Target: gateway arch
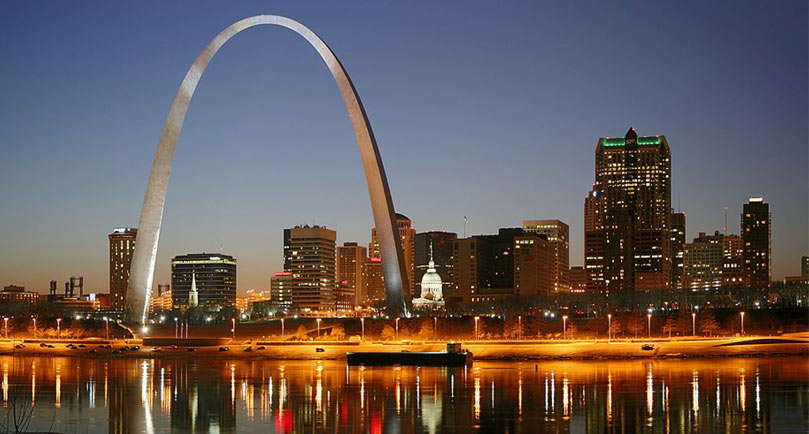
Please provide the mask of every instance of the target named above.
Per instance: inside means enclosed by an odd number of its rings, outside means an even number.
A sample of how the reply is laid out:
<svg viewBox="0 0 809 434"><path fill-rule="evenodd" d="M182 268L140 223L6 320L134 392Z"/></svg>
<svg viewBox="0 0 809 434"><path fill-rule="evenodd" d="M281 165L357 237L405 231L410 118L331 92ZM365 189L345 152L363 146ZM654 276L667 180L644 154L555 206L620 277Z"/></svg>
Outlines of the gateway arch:
<svg viewBox="0 0 809 434"><path fill-rule="evenodd" d="M356 136L367 182L375 225L378 233L384 273L387 304L394 312L406 312L406 299L402 288L407 286L408 280L391 196L380 154L368 119L359 97L346 71L330 48L312 31L300 23L286 17L270 15L260 15L243 19L231 25L217 35L198 56L185 76L175 97L160 137L148 183L142 209L131 267L126 299L124 322L146 324L149 298L153 282L157 249L169 179L176 146L191 99L201 77L212 58L223 45L235 35L251 27L262 25L274 25L287 28L302 36L319 54L331 72L342 95Z"/></svg>

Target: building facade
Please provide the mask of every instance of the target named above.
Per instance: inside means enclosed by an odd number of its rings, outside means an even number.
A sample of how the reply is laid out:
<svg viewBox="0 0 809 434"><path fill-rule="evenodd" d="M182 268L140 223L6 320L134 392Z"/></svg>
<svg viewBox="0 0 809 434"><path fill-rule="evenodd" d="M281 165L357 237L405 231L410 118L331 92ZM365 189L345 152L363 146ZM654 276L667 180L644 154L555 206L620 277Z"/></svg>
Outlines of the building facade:
<svg viewBox="0 0 809 434"><path fill-rule="evenodd" d="M728 234L723 237L724 243L723 256L724 254L723 265L723 288L728 290L737 289L743 286L743 245L740 235Z"/></svg>
<svg viewBox="0 0 809 434"><path fill-rule="evenodd" d="M16 302L30 304L36 304L39 300L39 293L26 291L24 286L8 285L3 287L3 291L0 294L0 302Z"/></svg>
<svg viewBox="0 0 809 434"><path fill-rule="evenodd" d="M364 304L374 304L385 300L384 274L382 268L382 260L378 257L371 257L366 259L366 299Z"/></svg>
<svg viewBox="0 0 809 434"><path fill-rule="evenodd" d="M546 236L552 247L552 254L551 277L554 292L570 290L569 265L569 226L565 223L559 220L523 220L523 228L527 233L540 234Z"/></svg>
<svg viewBox="0 0 809 434"><path fill-rule="evenodd" d="M270 305L279 313L283 315L289 313L292 308L292 299L293 273L289 272L277 272L270 278Z"/></svg>
<svg viewBox="0 0 809 434"><path fill-rule="evenodd" d="M116 310L123 310L125 305L127 287L128 285L131 261L134 250L137 233L137 228L115 228L112 233L108 235L109 243L109 291L111 298L111 309Z"/></svg>
<svg viewBox="0 0 809 434"><path fill-rule="evenodd" d="M587 291L587 273L583 266L575 266L570 268L570 276L571 292L580 293Z"/></svg>
<svg viewBox="0 0 809 434"><path fill-rule="evenodd" d="M456 233L440 231L429 231L416 234L414 245L415 249L414 258L414 271L415 275L414 280L416 284L416 294L422 294L421 282L423 277L429 268L430 256L430 251L432 248L432 258L436 271L441 277L444 284L447 285L453 281L453 249L454 241L458 238Z"/></svg>
<svg viewBox="0 0 809 434"><path fill-rule="evenodd" d="M449 301L485 301L514 295L514 258L515 238L527 235L522 228L500 228L497 235L479 235L468 238L457 239L454 244L453 263L454 278L451 295L444 296Z"/></svg>
<svg viewBox="0 0 809 434"><path fill-rule="evenodd" d="M684 244L684 269L683 286L694 291L701 290L716 290L722 287L723 281L724 247L724 236L717 232L713 235L702 233L690 243Z"/></svg>
<svg viewBox="0 0 809 434"><path fill-rule="evenodd" d="M671 152L665 136L639 137L631 127L624 138L600 138L597 144L595 154L595 183L585 203L585 260L588 273L592 270L593 282L589 285L595 290L609 292L638 290L643 291L670 288L672 260L670 242L671 168Z"/></svg>
<svg viewBox="0 0 809 434"><path fill-rule="evenodd" d="M514 296L550 296L558 291L555 279L557 271L556 269L557 261L555 257L556 253L556 248L552 242L542 236L535 234L528 234L514 238L514 251L513 255L514 267Z"/></svg>
<svg viewBox="0 0 809 434"><path fill-rule="evenodd" d="M306 225L284 230L285 272L292 272L292 310L307 315L331 312L335 309L336 271L336 232L321 226L310 226Z"/></svg>
<svg viewBox="0 0 809 434"><path fill-rule="evenodd" d="M741 234L743 246L743 277L745 286L762 288L769 285L771 281L771 217L768 204L760 197L749 198L748 203L744 204L741 216Z"/></svg>
<svg viewBox="0 0 809 434"><path fill-rule="evenodd" d="M352 306L360 305L366 302L367 298L367 275L366 267L367 257L367 249L353 242L347 242L342 246L337 247L337 262L336 266L337 274L337 284L350 290L354 295L354 300L351 302Z"/></svg>
<svg viewBox="0 0 809 434"><path fill-rule="evenodd" d="M403 252L405 267L408 273L408 286L402 290L411 297L418 296L414 291L415 286L414 283L415 276L414 271L415 239L416 231L412 226L412 221L406 216L396 213L396 218L397 226ZM376 229L374 226L371 230L371 239L368 251L369 257L381 258L381 256L378 238Z"/></svg>
<svg viewBox="0 0 809 434"><path fill-rule="evenodd" d="M671 256L672 260L671 269L671 290L682 289L682 281L684 270L684 246L686 242L686 214L679 212L677 213L672 213L670 218L671 226L670 236Z"/></svg>
<svg viewBox="0 0 809 434"><path fill-rule="evenodd" d="M176 308L186 308L190 306L190 297L192 293L192 285L197 288L197 305L215 307L235 306L236 302L237 276L237 264L236 259L229 255L221 254L197 253L175 256L171 262L171 286L172 302Z"/></svg>

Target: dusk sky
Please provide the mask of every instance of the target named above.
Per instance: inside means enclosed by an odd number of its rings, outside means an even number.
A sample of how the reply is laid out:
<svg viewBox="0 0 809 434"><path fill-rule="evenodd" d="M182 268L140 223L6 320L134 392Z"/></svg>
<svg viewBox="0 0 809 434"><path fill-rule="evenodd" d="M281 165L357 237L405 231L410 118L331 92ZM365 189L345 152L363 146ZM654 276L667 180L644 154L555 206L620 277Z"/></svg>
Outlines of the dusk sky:
<svg viewBox="0 0 809 434"><path fill-rule="evenodd" d="M799 274L800 256L809 254L809 140L807 4L805 0L769 2L546 2L346 2L96 2L3 2L0 10L0 282L46 293L49 281L84 275L86 289L108 292L108 235L114 227L137 226L150 168L167 111L190 64L213 36L236 20L261 13L284 15L304 23L328 43L348 71L362 99L377 138L397 211L412 218L415 229L463 232L463 216L469 216L468 235L495 233L499 227L518 227L523 219L561 219L571 226L571 266L583 264L583 202L594 181L594 150L599 136L623 136L630 126L641 135L665 134L672 149L672 207L686 211L688 238L722 229L727 204L729 232L738 233L741 208L749 196L764 196L772 213L773 278ZM318 55L303 39L286 29L264 26L243 32L223 47L202 78L189 110L175 157L159 248L155 283L170 283L169 260L180 253L222 251L237 257L239 291L268 289L270 273L281 270L283 228L316 223L338 231L338 240L368 244L372 222L368 193L353 131L337 87Z"/></svg>

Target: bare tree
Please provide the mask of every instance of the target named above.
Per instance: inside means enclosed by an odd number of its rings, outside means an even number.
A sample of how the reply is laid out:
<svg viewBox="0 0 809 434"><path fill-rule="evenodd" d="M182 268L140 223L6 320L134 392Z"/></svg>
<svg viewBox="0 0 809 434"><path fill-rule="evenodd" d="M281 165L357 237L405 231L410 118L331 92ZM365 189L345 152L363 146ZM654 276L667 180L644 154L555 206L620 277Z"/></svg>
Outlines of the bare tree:
<svg viewBox="0 0 809 434"><path fill-rule="evenodd" d="M677 329L677 324L676 324L673 316L669 315L666 320L664 324L662 329L663 333L668 333L668 336L670 340L673 332Z"/></svg>

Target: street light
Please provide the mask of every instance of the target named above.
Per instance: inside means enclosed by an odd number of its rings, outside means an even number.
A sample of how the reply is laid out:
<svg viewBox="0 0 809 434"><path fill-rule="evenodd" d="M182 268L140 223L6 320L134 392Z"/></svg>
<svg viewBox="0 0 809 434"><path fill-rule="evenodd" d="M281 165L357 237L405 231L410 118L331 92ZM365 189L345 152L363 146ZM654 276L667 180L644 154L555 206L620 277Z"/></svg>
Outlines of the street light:
<svg viewBox="0 0 809 434"><path fill-rule="evenodd" d="M563 320L563 338L566 339L566 321L568 317L567 315L564 315L562 316Z"/></svg>
<svg viewBox="0 0 809 434"><path fill-rule="evenodd" d="M33 321L34 335L35 339L37 337L37 333L36 318L32 316Z"/></svg>
<svg viewBox="0 0 809 434"><path fill-rule="evenodd" d="M178 339L179 337L179 331L178 326L179 328L178 322L178 318L176 317L174 318L175 324L175 339ZM106 316L105 319L106 321Z"/></svg>
<svg viewBox="0 0 809 434"><path fill-rule="evenodd" d="M8 317L4 317L4 335L7 340L8 338Z"/></svg>
<svg viewBox="0 0 809 434"><path fill-rule="evenodd" d="M612 315L610 314L607 315L608 319L608 341L612 340L611 339L611 319Z"/></svg>
<svg viewBox="0 0 809 434"><path fill-rule="evenodd" d="M651 335L651 313L648 313L647 316L647 328L648 336L650 339Z"/></svg>
<svg viewBox="0 0 809 434"><path fill-rule="evenodd" d="M522 340L522 318L520 314L518 317L518 340Z"/></svg>
<svg viewBox="0 0 809 434"><path fill-rule="evenodd" d="M232 339L235 340L236 322L235 318L232 318Z"/></svg>
<svg viewBox="0 0 809 434"><path fill-rule="evenodd" d="M365 326L364 323L364 317L361 317L361 340L364 341Z"/></svg>
<svg viewBox="0 0 809 434"><path fill-rule="evenodd" d="M479 317L480 316L476 316L474 317L475 331L475 338L476 340L479 339L478 327Z"/></svg>
<svg viewBox="0 0 809 434"><path fill-rule="evenodd" d="M695 336L695 321L696 313L693 313L692 311L692 336Z"/></svg>
<svg viewBox="0 0 809 434"><path fill-rule="evenodd" d="M743 310L741 313L740 311L741 319L741 334L743 337L744 333L744 317L745 313Z"/></svg>
<svg viewBox="0 0 809 434"><path fill-rule="evenodd" d="M281 330L282 340L284 340L285 332L285 318L281 318Z"/></svg>
<svg viewBox="0 0 809 434"><path fill-rule="evenodd" d="M434 317L434 340L437 340L437 317Z"/></svg>
<svg viewBox="0 0 809 434"><path fill-rule="evenodd" d="M105 339L108 340L109 340L109 318L105 316L103 318L105 322ZM177 333L175 328L175 338L177 337ZM175 323L177 320L177 318L175 318Z"/></svg>
<svg viewBox="0 0 809 434"><path fill-rule="evenodd" d="M316 319L317 327L317 335L319 339L320 337L320 327L321 319L319 318Z"/></svg>
<svg viewBox="0 0 809 434"><path fill-rule="evenodd" d="M62 319L61 318L57 318L57 339L60 339L61 333L60 334L61 330L60 325Z"/></svg>
<svg viewBox="0 0 809 434"><path fill-rule="evenodd" d="M398 341L399 324L399 317L395 318L395 337Z"/></svg>

